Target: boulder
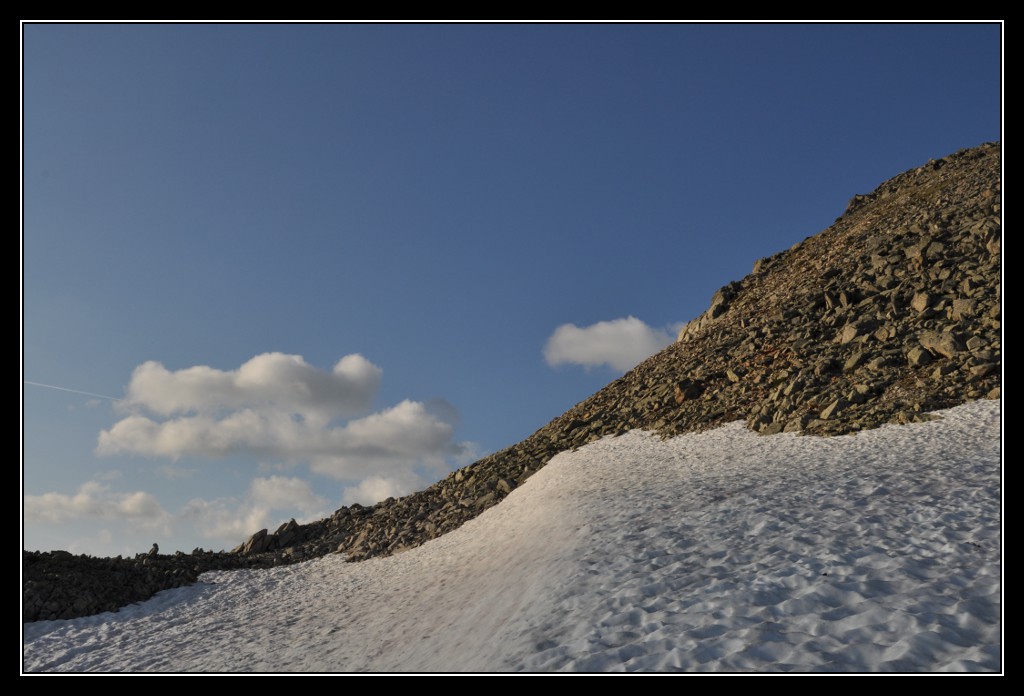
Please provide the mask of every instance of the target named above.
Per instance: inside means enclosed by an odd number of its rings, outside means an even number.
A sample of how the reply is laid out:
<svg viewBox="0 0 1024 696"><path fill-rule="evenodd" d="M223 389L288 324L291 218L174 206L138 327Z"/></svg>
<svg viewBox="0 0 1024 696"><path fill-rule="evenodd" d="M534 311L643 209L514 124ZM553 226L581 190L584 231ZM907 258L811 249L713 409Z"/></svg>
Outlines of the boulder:
<svg viewBox="0 0 1024 696"><path fill-rule="evenodd" d="M267 529L262 529L249 537L247 541L243 544L241 553L245 554L255 554L263 551L267 543Z"/></svg>

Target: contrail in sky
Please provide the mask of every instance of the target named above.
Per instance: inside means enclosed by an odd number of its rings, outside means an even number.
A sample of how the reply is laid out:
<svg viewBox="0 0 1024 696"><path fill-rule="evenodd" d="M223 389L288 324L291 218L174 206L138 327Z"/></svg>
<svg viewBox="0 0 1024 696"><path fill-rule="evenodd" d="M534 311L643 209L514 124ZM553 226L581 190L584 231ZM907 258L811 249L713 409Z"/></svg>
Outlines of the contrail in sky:
<svg viewBox="0 0 1024 696"><path fill-rule="evenodd" d="M53 389L68 392L102 398L114 401L121 401L124 399L115 397L67 388L53 385L24 380L23 383L29 385Z"/></svg>

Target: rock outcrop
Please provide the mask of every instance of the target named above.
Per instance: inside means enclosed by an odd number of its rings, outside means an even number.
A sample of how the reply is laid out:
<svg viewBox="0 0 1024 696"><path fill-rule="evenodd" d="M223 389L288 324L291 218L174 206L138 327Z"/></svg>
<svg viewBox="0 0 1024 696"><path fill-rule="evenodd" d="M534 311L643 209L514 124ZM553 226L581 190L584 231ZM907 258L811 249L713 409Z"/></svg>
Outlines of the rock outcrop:
<svg viewBox="0 0 1024 696"><path fill-rule="evenodd" d="M145 598L145 591L192 582L199 572L211 569L278 565L342 551L350 561L395 553L449 532L497 503L559 452L636 428L654 430L666 437L710 428L739 418L764 436L782 432L833 435L929 418L928 412L978 398L999 398L1001 381L1001 224L1000 145L991 143L935 160L887 181L870 194L856 196L832 226L778 254L755 262L751 274L714 292L708 310L686 325L674 343L519 443L453 473L423 491L370 506L343 507L326 519L303 525L291 521L270 535L263 529L230 553L162 556L126 561L25 553L25 620L74 617ZM79 599L100 576L108 578L103 602ZM111 585L133 588L116 597Z"/></svg>

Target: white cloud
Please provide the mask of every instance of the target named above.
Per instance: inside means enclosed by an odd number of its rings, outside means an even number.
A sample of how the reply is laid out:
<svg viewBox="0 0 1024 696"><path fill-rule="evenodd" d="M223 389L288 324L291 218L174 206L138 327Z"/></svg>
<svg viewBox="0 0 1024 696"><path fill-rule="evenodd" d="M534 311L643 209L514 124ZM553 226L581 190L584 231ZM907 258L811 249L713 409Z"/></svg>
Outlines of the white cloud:
<svg viewBox="0 0 1024 696"><path fill-rule="evenodd" d="M24 502L25 517L27 521L60 524L78 519L89 518L108 520L129 520L148 529L165 528L171 518L153 495L140 491L125 493L112 492L106 484L95 481L90 481L81 485L74 496L51 492L40 495L26 495Z"/></svg>
<svg viewBox="0 0 1024 696"><path fill-rule="evenodd" d="M411 472L406 472L400 475L388 477L374 476L364 479L356 486L346 487L343 492L343 503L349 505L356 503L364 505L372 505L391 497L399 497L423 488L426 484L423 479Z"/></svg>
<svg viewBox="0 0 1024 696"><path fill-rule="evenodd" d="M379 385L381 370L359 355L342 358L330 373L311 367L299 357L270 353L254 357L235 371L224 371L202 366L172 372L155 362L146 362L134 371L125 402L135 409L98 435L97 455L138 455L171 459L175 464L157 468L160 474L171 479L191 472L175 463L182 457L218 458L239 455L257 458L261 470L282 470L306 461L312 472L345 482L344 500L372 502L423 487L428 476L445 474L454 463L469 463L479 449L472 443L456 443L453 438L458 411L441 399L425 403L407 400L375 413L353 418L353 410L368 404ZM329 501L313 493L306 480L278 475L255 479L245 495L214 499L192 499L181 513L204 535L233 545L258 529L271 526L277 511L286 510L292 515L330 514Z"/></svg>
<svg viewBox="0 0 1024 696"><path fill-rule="evenodd" d="M243 410L219 419L208 416L188 416L158 422L141 415L128 416L100 435L96 453L103 455L128 454L176 458L183 456L219 457L240 453L296 460L310 460L314 471L341 479L357 478L396 469L424 465L437 469L450 456L454 457L464 453L464 446L452 442L453 428L418 402L406 400L391 408L339 426L330 426L298 420L283 412Z"/></svg>
<svg viewBox="0 0 1024 696"><path fill-rule="evenodd" d="M574 364L590 367L606 364L618 371L626 371L670 344L675 338L669 330L653 328L633 316L601 322L585 327L579 327L573 324L564 324L558 327L548 340L544 348L544 357L549 365Z"/></svg>
<svg viewBox="0 0 1024 696"><path fill-rule="evenodd" d="M365 411L379 387L382 371L359 354L344 356L330 372L311 366L300 356L274 352L257 355L235 370L224 371L206 366L197 366L171 372L159 362L147 361L134 370L122 407L142 407L160 416L195 413L212 414L225 410L267 408L300 415L307 419L322 421L349 416Z"/></svg>
<svg viewBox="0 0 1024 696"><path fill-rule="evenodd" d="M331 513L330 501L316 494L307 481L297 478L278 476L252 479L249 489L243 498L192 499L184 508L182 517L191 521L202 536L233 547L244 541L253 533L264 528L273 530L282 522L292 517L301 522L323 518Z"/></svg>
<svg viewBox="0 0 1024 696"><path fill-rule="evenodd" d="M330 442L311 462L312 470L339 479L360 478L376 474L389 474L422 466L439 471L444 470L446 456L456 456L462 452L462 446L452 442L453 427L431 412L421 403L406 400L392 408L355 421L331 433Z"/></svg>
<svg viewBox="0 0 1024 696"><path fill-rule="evenodd" d="M460 468L470 464L490 454L490 450L483 450L478 443L471 441L461 441L456 446L457 451L454 453L452 458L455 464L455 468Z"/></svg>
<svg viewBox="0 0 1024 696"><path fill-rule="evenodd" d="M189 500L181 515L191 522L202 538L214 540L222 544L222 548L233 548L258 530L270 527L270 512L267 508L248 505L236 498L198 499Z"/></svg>
<svg viewBox="0 0 1024 696"><path fill-rule="evenodd" d="M341 359L330 374L307 365L300 357L271 353L253 358L236 371L226 372L199 366L171 373L158 363L148 361L134 371L127 401L147 408L157 416L132 413L100 433L96 450L99 455L132 454L177 459L184 456L219 457L235 454L253 455L266 459L311 462L313 470L339 479L360 478L422 467L443 469L446 458L465 454L469 447L452 442L456 410L438 399L428 405L408 399L385 410L340 424L333 423L348 407L369 399L379 382L381 370L357 354Z"/></svg>
<svg viewBox="0 0 1024 696"><path fill-rule="evenodd" d="M296 477L272 476L271 477L254 479L250 484L249 497L254 503L273 509L282 509L295 508L306 514L310 514L323 509L329 504L326 499L314 493L308 481Z"/></svg>

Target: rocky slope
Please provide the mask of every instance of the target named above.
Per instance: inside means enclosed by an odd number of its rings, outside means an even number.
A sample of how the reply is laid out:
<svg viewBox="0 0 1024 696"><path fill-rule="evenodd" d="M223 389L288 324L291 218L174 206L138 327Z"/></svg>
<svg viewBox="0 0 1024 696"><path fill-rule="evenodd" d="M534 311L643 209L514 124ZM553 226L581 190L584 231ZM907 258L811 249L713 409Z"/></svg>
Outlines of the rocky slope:
<svg viewBox="0 0 1024 696"><path fill-rule="evenodd" d="M394 553L448 532L497 503L558 452L635 428L654 429L667 437L742 419L758 433L799 432L830 435L927 418L927 412L978 398L999 398L1001 379L1001 234L1000 145L994 142L935 160L887 181L870 194L855 196L842 216L828 229L774 256L756 261L751 274L716 291L708 310L685 326L676 342L519 443L456 472L423 491L368 507L342 507L332 517L303 526L290 522L273 533L259 532L232 552L100 560L26 552L24 567L24 620L80 616L141 599L158 590L191 582L204 570L290 563L338 551L355 560Z"/></svg>

